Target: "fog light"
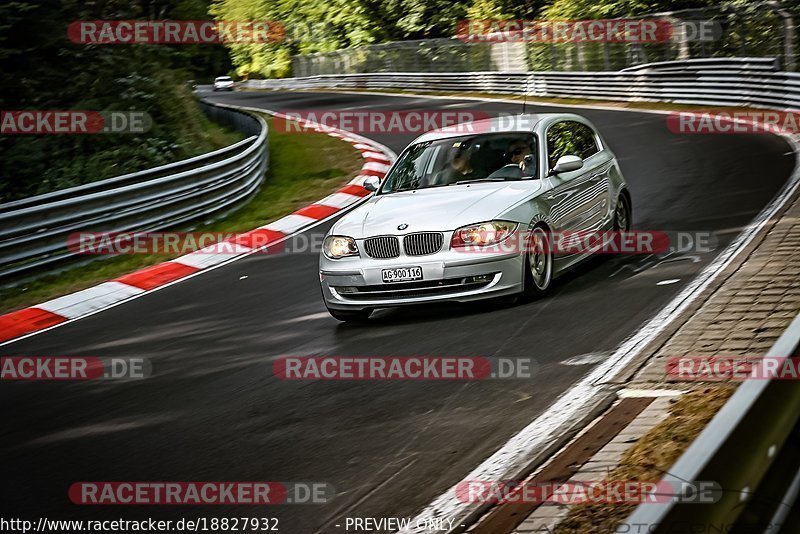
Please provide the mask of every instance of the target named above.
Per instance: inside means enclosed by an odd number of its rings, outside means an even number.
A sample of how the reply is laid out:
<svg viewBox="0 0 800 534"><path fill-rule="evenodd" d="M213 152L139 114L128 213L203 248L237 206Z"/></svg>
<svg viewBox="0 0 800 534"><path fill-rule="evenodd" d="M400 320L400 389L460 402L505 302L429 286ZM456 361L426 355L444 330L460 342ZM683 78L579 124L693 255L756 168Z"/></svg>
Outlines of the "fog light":
<svg viewBox="0 0 800 534"><path fill-rule="evenodd" d="M494 276L490 274L484 274L482 275L478 275L472 276L467 278L467 283L483 283L490 282Z"/></svg>
<svg viewBox="0 0 800 534"><path fill-rule="evenodd" d="M335 287L336 291L340 294L350 294L357 293L357 289L355 287L347 286L343 286L341 287Z"/></svg>

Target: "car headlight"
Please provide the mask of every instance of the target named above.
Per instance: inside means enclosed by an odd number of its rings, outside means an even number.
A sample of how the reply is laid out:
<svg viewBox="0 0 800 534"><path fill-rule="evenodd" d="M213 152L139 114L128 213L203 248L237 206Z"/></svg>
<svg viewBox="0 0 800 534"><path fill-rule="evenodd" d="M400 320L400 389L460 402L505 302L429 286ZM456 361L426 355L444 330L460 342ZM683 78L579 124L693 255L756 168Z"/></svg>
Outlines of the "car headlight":
<svg viewBox="0 0 800 534"><path fill-rule="evenodd" d="M453 234L450 247L455 248L475 246L490 246L500 243L509 237L518 228L518 223L506 221L489 221L459 228Z"/></svg>
<svg viewBox="0 0 800 534"><path fill-rule="evenodd" d="M358 249L355 241L352 237L331 235L326 237L323 243L323 252L328 258L337 259L348 256L358 255Z"/></svg>

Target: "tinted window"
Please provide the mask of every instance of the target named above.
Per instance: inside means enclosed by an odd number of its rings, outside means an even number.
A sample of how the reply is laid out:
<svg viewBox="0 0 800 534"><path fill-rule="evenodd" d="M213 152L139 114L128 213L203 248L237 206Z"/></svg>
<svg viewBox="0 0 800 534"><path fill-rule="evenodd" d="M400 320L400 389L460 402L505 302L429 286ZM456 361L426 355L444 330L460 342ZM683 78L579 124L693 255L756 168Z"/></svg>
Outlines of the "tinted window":
<svg viewBox="0 0 800 534"><path fill-rule="evenodd" d="M550 168L554 167L557 161L561 156L568 155L575 155L580 157L586 159L599 151L593 130L584 124L573 121L562 121L551 126L548 131L547 136L548 160Z"/></svg>

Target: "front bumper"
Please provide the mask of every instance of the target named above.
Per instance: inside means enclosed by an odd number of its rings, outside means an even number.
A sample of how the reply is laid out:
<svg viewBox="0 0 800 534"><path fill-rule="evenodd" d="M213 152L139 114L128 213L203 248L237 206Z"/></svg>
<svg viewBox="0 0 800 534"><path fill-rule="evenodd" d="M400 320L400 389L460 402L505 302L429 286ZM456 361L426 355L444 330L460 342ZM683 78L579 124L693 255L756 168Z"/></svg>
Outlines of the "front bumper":
<svg viewBox="0 0 800 534"><path fill-rule="evenodd" d="M426 256L403 256L392 259L376 259L360 257L331 260L322 255L320 259L320 280L324 299L329 309L347 310L388 307L447 301L465 302L517 293L522 290L523 255L519 253L491 253L457 252L448 250ZM423 274L423 281L383 283L381 273L383 269L421 266Z"/></svg>

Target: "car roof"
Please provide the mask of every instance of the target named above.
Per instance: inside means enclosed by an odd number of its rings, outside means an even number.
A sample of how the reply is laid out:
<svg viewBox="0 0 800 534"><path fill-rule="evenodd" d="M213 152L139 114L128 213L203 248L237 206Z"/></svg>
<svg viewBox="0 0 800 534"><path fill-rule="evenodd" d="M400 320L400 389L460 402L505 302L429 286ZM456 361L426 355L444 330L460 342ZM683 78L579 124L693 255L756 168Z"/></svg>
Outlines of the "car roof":
<svg viewBox="0 0 800 534"><path fill-rule="evenodd" d="M411 144L463 136L472 134L514 132L533 132L539 123L546 120L555 119L587 121L582 116L571 113L543 113L541 114L529 114L509 115L464 123L458 127L441 128L427 132L414 140Z"/></svg>

